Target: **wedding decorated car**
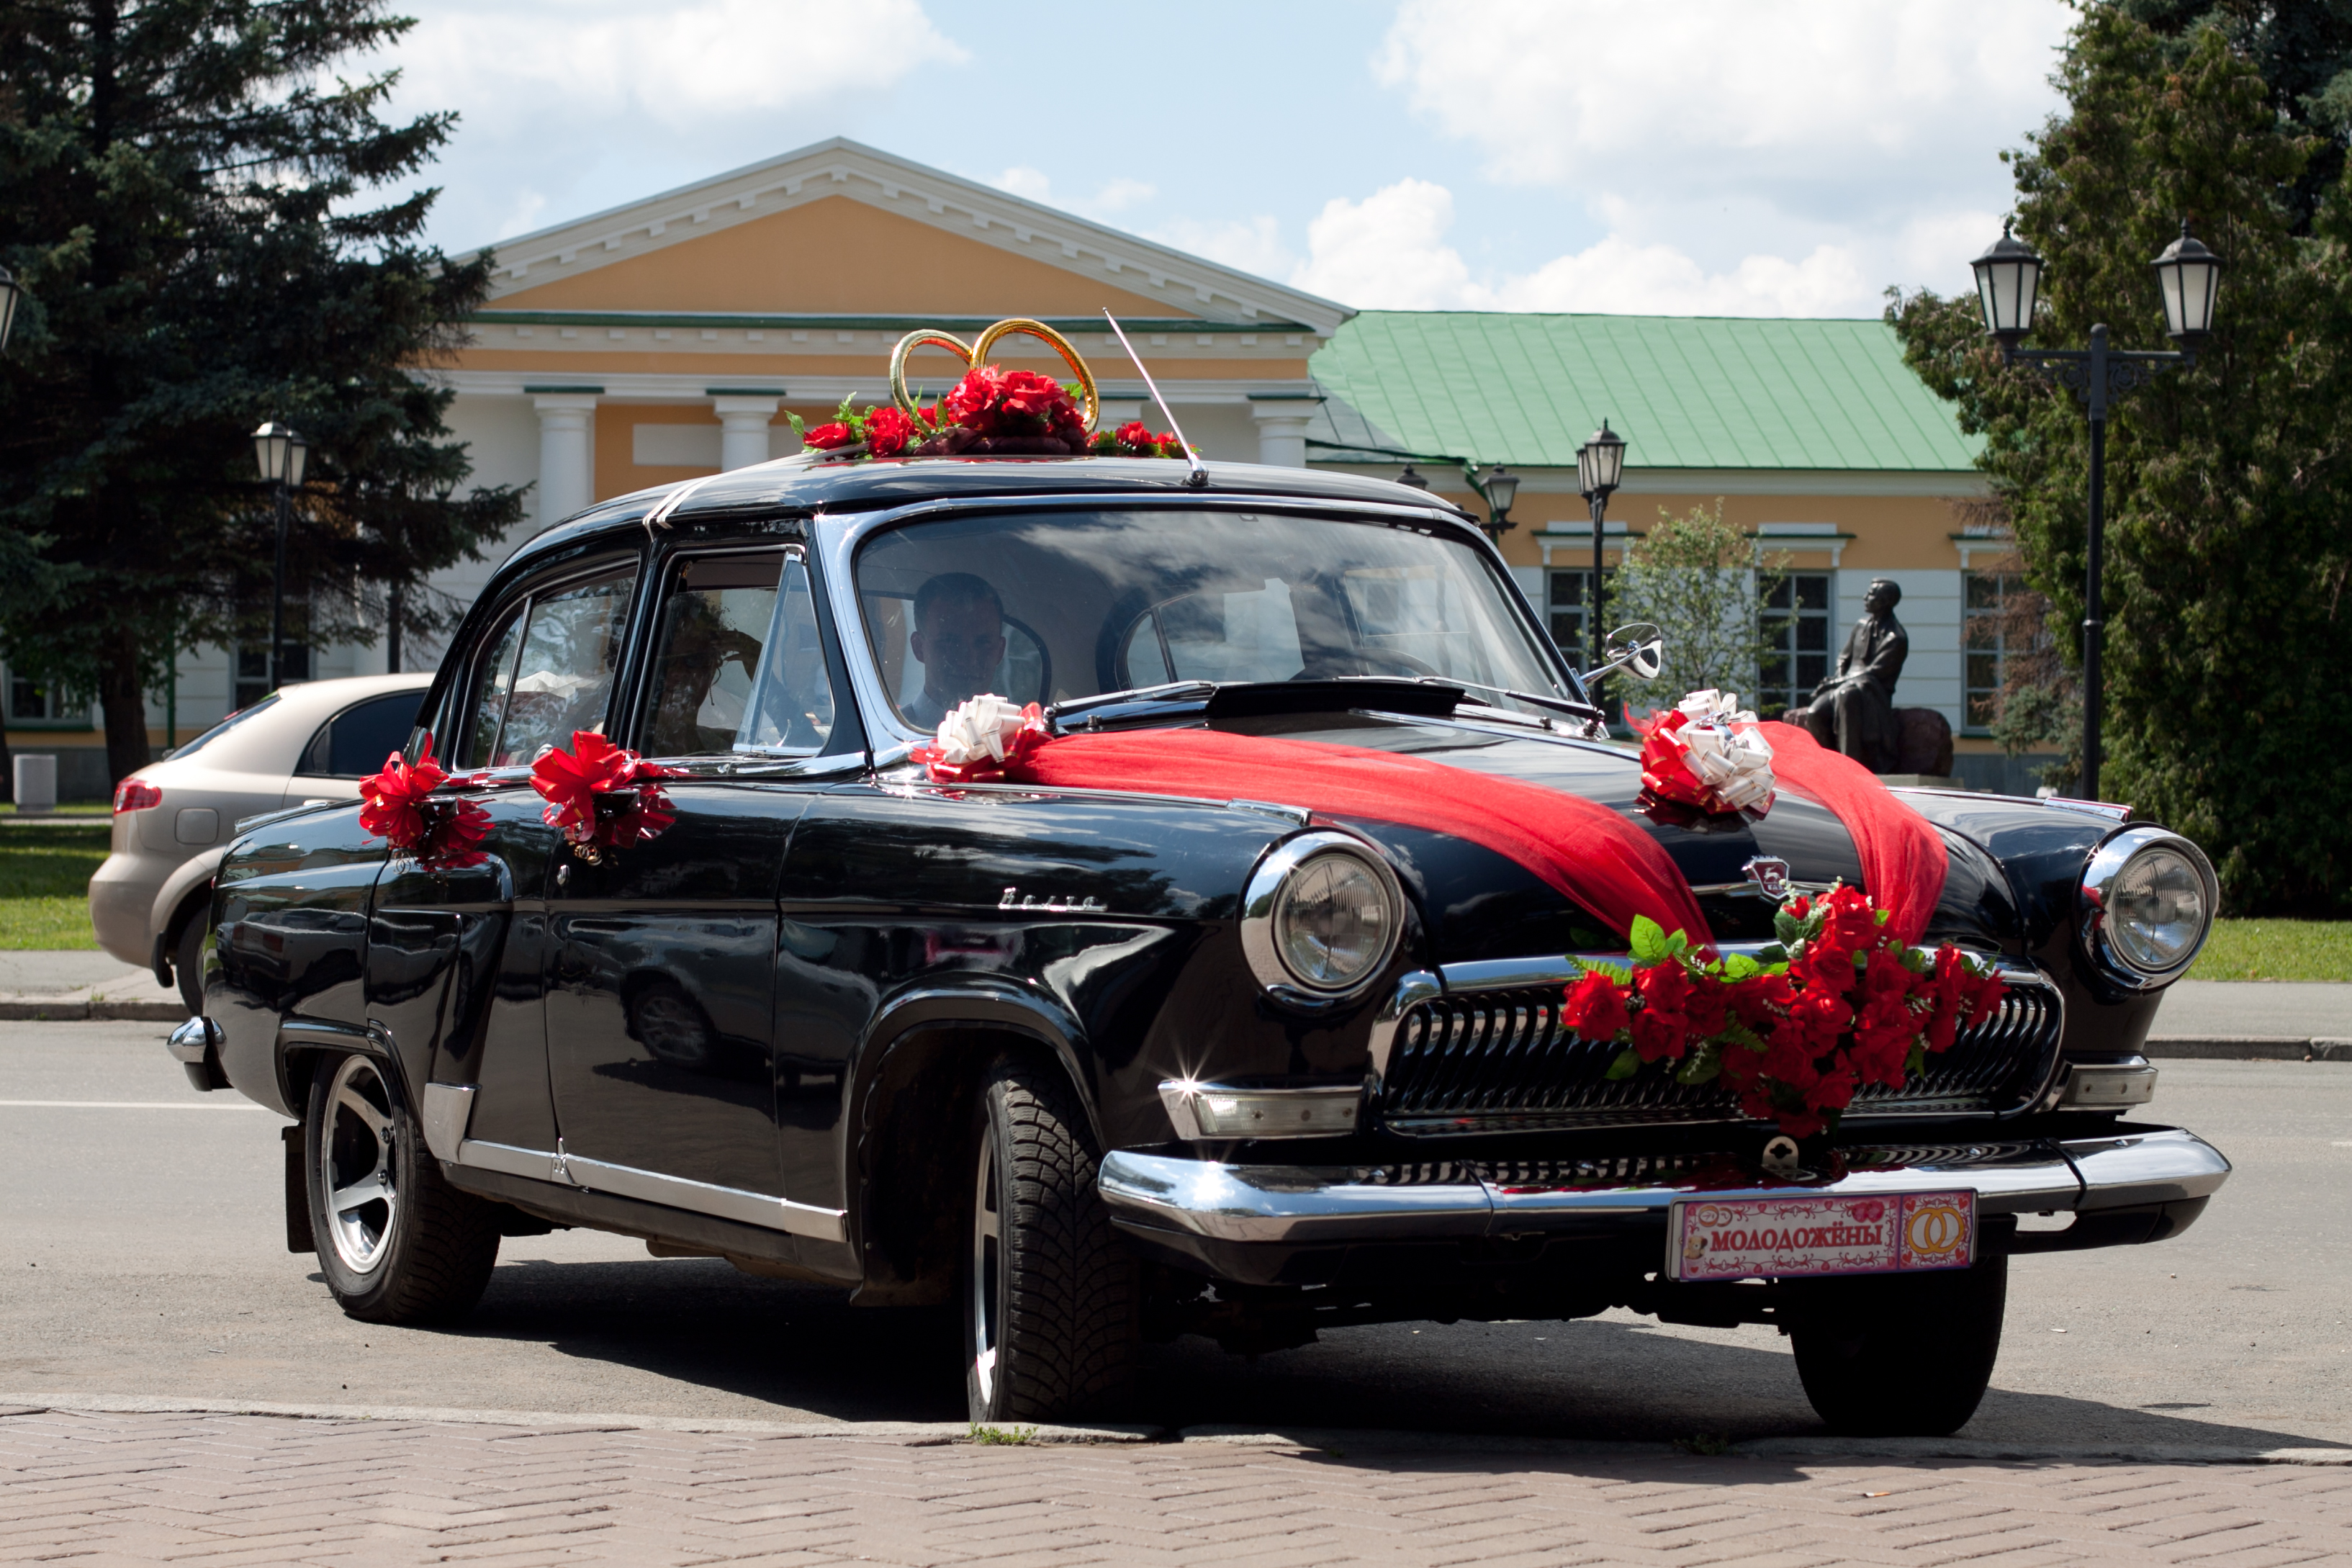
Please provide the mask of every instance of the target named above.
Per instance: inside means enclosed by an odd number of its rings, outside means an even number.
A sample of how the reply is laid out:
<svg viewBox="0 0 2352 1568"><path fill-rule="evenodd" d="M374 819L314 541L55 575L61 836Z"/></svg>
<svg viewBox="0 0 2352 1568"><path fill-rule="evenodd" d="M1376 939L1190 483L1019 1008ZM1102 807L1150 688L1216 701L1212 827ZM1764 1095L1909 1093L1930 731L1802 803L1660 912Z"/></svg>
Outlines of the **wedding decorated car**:
<svg viewBox="0 0 2352 1568"><path fill-rule="evenodd" d="M347 1313L378 1322L456 1320L484 1290L501 1237L588 1226L886 1304L954 1304L975 1420L1118 1415L1145 1342L1196 1333L1252 1354L1307 1343L1324 1327L1402 1320L1574 1318L1623 1306L1675 1323L1779 1326L1818 1413L1848 1431L1946 1433L1969 1419L1994 1365L2012 1257L2163 1240L2195 1220L2230 1166L2193 1133L2133 1119L2157 1079L2140 1048L2161 996L2206 938L2216 884L2196 847L2119 806L1898 790L1723 693L1666 694L1632 746L1610 739L1594 679L1565 663L1471 519L1429 492L1350 477L1201 461L1175 430L1098 430L1093 381L1065 342L1075 383L995 369L982 343L922 333L971 367L936 403L898 395L806 431L803 455L603 503L520 548L470 611L406 744L351 803L322 803L247 823L217 872L203 1016L173 1037L191 1077L287 1114L288 1233ZM1655 674L1655 637L1635 628L1613 650L1622 678Z"/></svg>

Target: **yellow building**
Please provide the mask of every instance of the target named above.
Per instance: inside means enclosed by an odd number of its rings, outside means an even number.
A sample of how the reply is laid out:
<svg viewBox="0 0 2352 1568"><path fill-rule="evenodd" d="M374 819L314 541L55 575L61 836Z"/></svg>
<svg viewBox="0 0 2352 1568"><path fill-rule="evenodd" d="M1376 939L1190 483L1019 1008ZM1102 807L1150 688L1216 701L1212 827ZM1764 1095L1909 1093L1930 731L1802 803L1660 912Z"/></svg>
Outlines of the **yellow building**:
<svg viewBox="0 0 2352 1568"><path fill-rule="evenodd" d="M1100 381L1107 421L1160 420L1099 313L1117 312L1194 445L1214 458L1396 473L1409 453L1437 489L1479 509L1454 459L1507 464L1525 476L1503 544L1530 597L1567 640L1578 631L1591 527L1574 483L1574 448L1605 414L1631 443L1612 527L1724 498L1727 513L1790 554L1794 635L1836 648L1873 574L1900 580L1914 652L1897 699L1967 720L1961 640L1966 575L2004 547L1968 539L1958 502L1982 493L1951 416L1907 374L1883 324L1362 312L841 139L498 244L495 287L464 348L424 374L455 389L450 421L482 483L530 485L532 531L612 495L762 461L797 448L786 415L819 422L845 396L884 402L889 350L908 329L934 325L965 337L1008 315L1042 318L1075 340ZM260 695L265 663L258 649L206 649L183 658L173 692L151 700L154 743L183 740ZM61 794L105 794L102 747L86 712L63 711L27 682L9 682L10 745L59 754ZM383 645L300 650L291 667L316 678L382 671ZM1061 367L1043 344L1015 337L993 358L1052 374ZM451 572L435 585L466 601L489 574L488 563ZM918 377L944 387L961 368L934 350L914 360ZM410 647L403 662L421 667L440 650Z"/></svg>

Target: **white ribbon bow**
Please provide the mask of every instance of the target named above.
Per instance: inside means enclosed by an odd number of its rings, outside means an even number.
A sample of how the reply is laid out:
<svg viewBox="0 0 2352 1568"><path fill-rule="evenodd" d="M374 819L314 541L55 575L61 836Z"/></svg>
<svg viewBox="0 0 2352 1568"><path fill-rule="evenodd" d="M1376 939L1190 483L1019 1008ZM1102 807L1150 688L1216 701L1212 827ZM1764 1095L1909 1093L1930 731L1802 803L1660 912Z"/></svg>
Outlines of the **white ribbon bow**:
<svg viewBox="0 0 2352 1568"><path fill-rule="evenodd" d="M944 763L960 766L976 763L984 757L1001 764L1006 758L1009 747L1025 722L1024 709L1000 695L985 694L968 699L944 716L936 731L935 742Z"/></svg>
<svg viewBox="0 0 2352 1568"><path fill-rule="evenodd" d="M1729 810L1741 810L1755 805L1769 805L1776 789L1770 745L1752 726L1758 721L1754 712L1738 709L1737 695L1710 689L1689 693L1677 706L1688 718L1673 737L1685 747L1688 767L1700 783L1711 789Z"/></svg>

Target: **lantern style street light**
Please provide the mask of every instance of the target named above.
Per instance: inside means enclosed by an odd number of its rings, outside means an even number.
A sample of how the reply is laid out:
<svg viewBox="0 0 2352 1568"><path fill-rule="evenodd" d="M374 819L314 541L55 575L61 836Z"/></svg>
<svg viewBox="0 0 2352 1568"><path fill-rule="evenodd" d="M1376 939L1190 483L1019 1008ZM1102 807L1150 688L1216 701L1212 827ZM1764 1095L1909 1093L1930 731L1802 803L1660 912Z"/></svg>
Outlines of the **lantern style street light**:
<svg viewBox="0 0 2352 1568"><path fill-rule="evenodd" d="M1484 530L1498 545L1502 534L1514 526L1507 516L1522 477L1510 472L1499 462L1479 483L1478 487L1489 508L1490 518Z"/></svg>
<svg viewBox="0 0 2352 1568"><path fill-rule="evenodd" d="M291 491L301 484L308 454L307 442L290 427L273 420L261 426L252 434L261 480L275 487L277 512L268 670L269 689L278 689L282 674L284 585Z"/></svg>
<svg viewBox="0 0 2352 1568"><path fill-rule="evenodd" d="M1427 491L1431 489L1431 482L1427 478L1420 474L1409 461L1404 467L1396 482L1419 490Z"/></svg>
<svg viewBox="0 0 2352 1568"><path fill-rule="evenodd" d="M2027 246L2012 237L2008 223L2000 238L1972 262L1986 333L1999 342L2005 363L2026 362L2054 384L2073 390L2085 408L2090 438L2083 661L2084 705L2082 795L2097 799L2101 762L2105 435L2111 401L2168 368L2194 366L2197 350L2213 327L2222 259L2192 237L2184 219L2179 238L2151 263L2158 274L2168 335L2181 346L2178 352L2112 350L2105 323L2093 325L2087 350L2032 350L2018 346L2030 331L2044 262Z"/></svg>
<svg viewBox="0 0 2352 1568"><path fill-rule="evenodd" d="M0 352L5 352L24 289L7 268L0 266Z"/></svg>
<svg viewBox="0 0 2352 1568"><path fill-rule="evenodd" d="M1601 427L1578 451L1579 491L1589 502L1592 529L1592 553L1589 630L1592 651L1591 668L1597 669L1607 663L1602 584L1605 511L1609 497L1621 483L1625 441L1611 430L1605 417Z"/></svg>

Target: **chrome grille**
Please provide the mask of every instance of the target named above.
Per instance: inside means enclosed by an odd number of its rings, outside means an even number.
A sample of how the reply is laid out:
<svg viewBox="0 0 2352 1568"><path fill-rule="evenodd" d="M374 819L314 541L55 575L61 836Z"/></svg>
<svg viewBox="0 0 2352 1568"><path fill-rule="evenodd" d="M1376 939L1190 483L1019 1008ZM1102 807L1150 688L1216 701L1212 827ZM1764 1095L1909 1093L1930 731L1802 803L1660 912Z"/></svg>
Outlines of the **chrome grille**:
<svg viewBox="0 0 2352 1568"><path fill-rule="evenodd" d="M1655 1066L1630 1079L1612 1082L1605 1076L1621 1047L1577 1038L1560 1024L1560 988L1531 988L1452 994L1419 1001L1398 1017L1379 1097L1382 1120L1399 1132L1427 1133L1738 1120L1736 1098L1718 1083L1682 1086ZM2058 995L2042 982L2013 979L1994 1016L1965 1030L1947 1052L1929 1056L1924 1076L1896 1089L1867 1085L1857 1095L1849 1116L1941 1115L2011 1111L2024 1107L2046 1083L2059 1044L2063 1018Z"/></svg>

